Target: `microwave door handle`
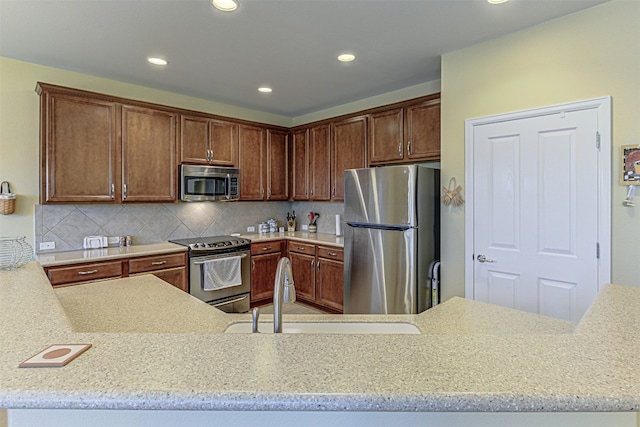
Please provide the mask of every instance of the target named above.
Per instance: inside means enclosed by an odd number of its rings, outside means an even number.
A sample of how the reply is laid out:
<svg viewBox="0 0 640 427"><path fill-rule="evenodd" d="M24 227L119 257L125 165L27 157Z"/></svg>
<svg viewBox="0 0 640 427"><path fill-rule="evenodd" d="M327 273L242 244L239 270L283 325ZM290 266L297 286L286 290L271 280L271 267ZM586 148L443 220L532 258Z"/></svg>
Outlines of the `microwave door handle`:
<svg viewBox="0 0 640 427"><path fill-rule="evenodd" d="M226 186L226 198L228 201L231 197L231 190L230 186L231 182L230 178L230 174L226 174L227 185Z"/></svg>

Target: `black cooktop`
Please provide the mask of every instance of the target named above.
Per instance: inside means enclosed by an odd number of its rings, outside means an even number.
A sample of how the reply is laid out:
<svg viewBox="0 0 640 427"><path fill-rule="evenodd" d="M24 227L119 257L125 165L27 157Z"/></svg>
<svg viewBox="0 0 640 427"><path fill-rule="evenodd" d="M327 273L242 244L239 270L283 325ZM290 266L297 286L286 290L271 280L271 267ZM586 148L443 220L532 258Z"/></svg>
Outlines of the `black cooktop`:
<svg viewBox="0 0 640 427"><path fill-rule="evenodd" d="M249 247L250 240L236 236L211 236L209 237L198 237L182 239L169 240L169 242L189 247L190 252L202 252L211 253L228 251L230 249L243 249Z"/></svg>

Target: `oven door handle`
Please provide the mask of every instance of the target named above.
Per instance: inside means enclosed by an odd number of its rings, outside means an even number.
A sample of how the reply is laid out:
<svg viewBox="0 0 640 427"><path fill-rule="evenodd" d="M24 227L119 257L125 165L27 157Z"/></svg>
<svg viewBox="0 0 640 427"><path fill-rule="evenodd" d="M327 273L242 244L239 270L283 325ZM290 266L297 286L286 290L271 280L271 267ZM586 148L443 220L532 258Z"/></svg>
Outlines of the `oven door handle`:
<svg viewBox="0 0 640 427"><path fill-rule="evenodd" d="M242 301L249 297L247 296L249 295L244 295L244 296L230 300L222 302L215 304L211 304L212 307L218 307L234 303Z"/></svg>
<svg viewBox="0 0 640 427"><path fill-rule="evenodd" d="M196 265L201 265L209 261L214 260L212 259L211 259L207 261L193 261L193 264ZM238 256L242 259L246 257L247 255L248 254L243 254ZM217 259L219 258L215 258L213 259Z"/></svg>

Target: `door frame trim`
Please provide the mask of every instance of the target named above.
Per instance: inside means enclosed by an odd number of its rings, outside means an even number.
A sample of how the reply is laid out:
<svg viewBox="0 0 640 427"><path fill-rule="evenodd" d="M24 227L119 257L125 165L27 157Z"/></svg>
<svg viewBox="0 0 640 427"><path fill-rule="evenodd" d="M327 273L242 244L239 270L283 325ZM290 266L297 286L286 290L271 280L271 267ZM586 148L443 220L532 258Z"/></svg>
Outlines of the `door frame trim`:
<svg viewBox="0 0 640 427"><path fill-rule="evenodd" d="M611 156L611 96L602 97L500 114L469 119L465 120L465 184L467 189L465 207L465 246L464 251L465 297L469 299L475 299L474 288L474 212L474 166L473 147L475 127L482 125L507 121L537 117L565 112L593 109L597 111L597 125L600 136L600 149L598 155L598 237L600 253L598 268L598 292L604 284L611 282L611 212L612 208L611 191L611 175L612 171Z"/></svg>

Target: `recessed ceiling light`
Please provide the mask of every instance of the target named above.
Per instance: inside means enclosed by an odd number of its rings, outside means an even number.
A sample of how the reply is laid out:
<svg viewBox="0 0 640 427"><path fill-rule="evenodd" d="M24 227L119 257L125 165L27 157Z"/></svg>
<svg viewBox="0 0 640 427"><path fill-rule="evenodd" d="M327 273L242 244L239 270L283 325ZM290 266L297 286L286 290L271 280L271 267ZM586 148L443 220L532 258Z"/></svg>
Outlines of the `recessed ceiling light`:
<svg viewBox="0 0 640 427"><path fill-rule="evenodd" d="M355 60L355 55L349 53L345 53L338 56L338 60L341 62L351 62Z"/></svg>
<svg viewBox="0 0 640 427"><path fill-rule="evenodd" d="M264 93L270 93L272 92L272 88L264 86L258 88L259 92Z"/></svg>
<svg viewBox="0 0 640 427"><path fill-rule="evenodd" d="M494 4L499 4L507 2L509 0L486 0L489 2L487 3Z"/></svg>
<svg viewBox="0 0 640 427"><path fill-rule="evenodd" d="M226 11L227 12L233 11L237 9L238 5L237 1L233 0L212 0L212 2L213 6L222 11Z"/></svg>
<svg viewBox="0 0 640 427"><path fill-rule="evenodd" d="M156 57L148 57L147 60L150 63L156 65L167 65L168 63L169 62L164 59Z"/></svg>

